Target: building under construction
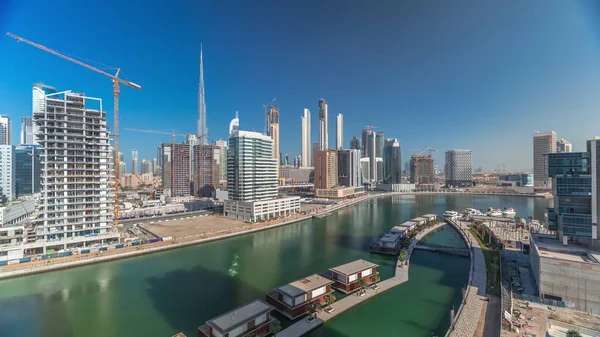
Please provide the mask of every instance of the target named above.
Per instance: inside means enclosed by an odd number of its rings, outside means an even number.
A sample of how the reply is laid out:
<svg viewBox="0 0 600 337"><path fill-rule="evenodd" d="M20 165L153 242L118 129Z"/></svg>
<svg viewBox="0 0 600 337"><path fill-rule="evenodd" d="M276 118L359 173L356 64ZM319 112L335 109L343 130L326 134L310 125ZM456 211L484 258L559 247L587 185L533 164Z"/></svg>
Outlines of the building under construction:
<svg viewBox="0 0 600 337"><path fill-rule="evenodd" d="M163 167L163 193L166 197L175 198L187 197L191 196L191 178L190 169L191 165L190 158L190 144L182 143L162 143Z"/></svg>
<svg viewBox="0 0 600 337"><path fill-rule="evenodd" d="M410 163L410 182L418 185L421 184L435 184L434 160L431 154L426 155L412 155Z"/></svg>
<svg viewBox="0 0 600 337"><path fill-rule="evenodd" d="M195 145L194 150L194 195L201 197L211 197L217 188L222 190L226 188L226 180L223 181L221 172L227 166L227 151L226 147L215 145Z"/></svg>

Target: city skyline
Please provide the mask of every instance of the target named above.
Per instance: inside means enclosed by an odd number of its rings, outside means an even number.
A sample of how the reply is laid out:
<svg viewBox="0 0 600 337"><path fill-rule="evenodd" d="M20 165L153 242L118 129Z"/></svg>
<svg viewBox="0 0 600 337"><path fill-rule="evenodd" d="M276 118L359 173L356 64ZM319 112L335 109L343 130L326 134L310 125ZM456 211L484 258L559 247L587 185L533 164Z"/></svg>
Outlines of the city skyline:
<svg viewBox="0 0 600 337"><path fill-rule="evenodd" d="M306 108L316 112L319 97L327 98L332 114L344 113L344 147L367 124L375 125L387 135L398 138L404 149L437 148L436 161L442 161L445 149L472 148L474 166L493 168L501 164L509 170L532 168L532 129L555 130L575 145L573 151L581 151L584 140L595 135L594 127L600 120L593 111L600 103L598 78L600 74L598 36L600 30L594 17L587 17L584 12L596 10L590 3L554 3L539 7L539 11L527 11L536 4L470 4L480 11L476 18L461 1L447 8L448 25L457 26L444 35L442 26L435 24L426 31L414 20L393 20L385 15L381 23L388 33L382 38L402 41L401 46L385 44L373 52L359 49L345 61L337 62L337 56L350 48L346 38L356 32L346 24L343 31L324 23L301 34L295 25L313 12L310 5L296 14L275 6L262 14L269 18L273 11L283 11L281 32L269 32L264 24L242 17L236 25L252 25L256 34L274 38L282 34L292 34L295 48L286 48L282 41L251 56L247 51L250 46L261 47L270 39L258 39L245 33L240 38L218 27L222 24L213 19L198 23L207 14L199 6L186 10L176 4L170 8L160 6L138 19L141 30L158 23L153 18L164 11L181 14L180 24L169 32L191 42L185 49L164 35L156 41L153 50L166 50L150 57L144 57L150 47L145 38L96 29L80 21L81 31L72 32L68 29L79 22L77 13L90 9L85 3L73 6L49 5L47 12L59 12L73 20L57 25L54 37L39 33L35 18L43 14L28 11L26 1L6 7L10 20L0 27L70 54L121 67L124 74L145 86L141 92L124 92L122 96L121 147L125 153L137 147L142 158L152 158L156 141L168 142L168 136L133 134L122 129L128 127L195 133L198 108L198 45L204 43L206 105L212 107L206 121L211 127L211 139L227 139L227 124L237 109L248 122L248 130L262 130L262 103L275 96L281 111L281 152L294 156L301 153L299 143L301 131L297 117ZM30 116L30 89L33 82L42 81L62 90L72 90L103 98L110 127L112 108L110 83L97 75L2 38L0 68L9 80L0 84L0 113L10 116L13 123L13 144L18 142L16 126L21 117ZM309 46L331 28L338 35L322 53L316 53ZM411 125L421 122L418 118L427 115L432 118L431 127L436 137L423 136ZM66 32L91 36L78 44L68 43L57 37ZM362 15L356 6L349 6L349 11L340 17L341 22L350 22ZM106 40L108 36L115 41L115 48L93 49L92 40ZM558 117L567 113L574 118L589 118L588 123L560 123ZM505 28L494 18L497 13L512 15L513 25ZM384 8L392 15L402 15L408 4L398 3ZM436 15L431 7L414 8L416 18ZM446 125L464 125L470 132L446 134ZM516 123L507 131L497 126L498 116ZM354 81L346 76L357 62L371 65L354 71ZM284 78L296 78L293 89L278 85ZM378 31L371 29L356 37L366 42ZM491 23L475 36L470 33L481 21ZM137 6L125 5L119 16L135 11ZM450 45L459 45L467 54L448 49ZM227 10L218 4L209 9L214 13ZM268 81L255 81L259 74L273 77ZM537 41L534 36L553 36L552 40ZM406 34L417 28L421 34L413 38ZM318 77L325 77L329 80L312 86ZM528 55L512 52L527 47ZM496 40L492 48L483 42L489 39ZM332 12L333 8L324 6L323 15ZM545 23L564 22L560 28ZM173 53L177 53L177 65L172 65ZM225 45L218 43L224 38L232 40ZM310 128L317 131L316 117ZM328 133L334 134L333 125L329 125ZM183 31L184 24L194 28ZM440 37L451 38L446 44ZM298 66L288 63L290 57ZM296 50L305 50L299 57ZM381 5L372 10L384 10ZM394 57L401 61L390 63ZM314 132L312 142L318 140Z"/></svg>

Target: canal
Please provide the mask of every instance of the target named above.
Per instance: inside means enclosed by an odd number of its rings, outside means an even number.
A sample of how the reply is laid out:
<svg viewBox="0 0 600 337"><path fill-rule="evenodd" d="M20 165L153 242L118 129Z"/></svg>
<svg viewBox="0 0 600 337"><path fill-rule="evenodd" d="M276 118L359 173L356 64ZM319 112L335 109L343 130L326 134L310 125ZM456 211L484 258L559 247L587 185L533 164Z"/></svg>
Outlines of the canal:
<svg viewBox="0 0 600 337"><path fill-rule="evenodd" d="M538 198L454 195L406 195L364 201L323 219L306 221L265 231L185 248L88 266L0 281L0 336L169 336L181 330L191 337L197 335L195 328L207 320L256 298L263 298L266 292L277 286L359 258L366 259L379 264L382 278L392 277L395 259L368 254L368 245L380 234L396 224L426 213L441 213L448 209L514 207L518 216L543 219L544 210L552 201ZM448 326L450 309L459 305L461 290L468 278L469 259L418 250L412 257L409 282L361 304L328 323L312 336L328 336L401 335L420 336L443 335ZM460 244L452 230L444 228L426 239Z"/></svg>

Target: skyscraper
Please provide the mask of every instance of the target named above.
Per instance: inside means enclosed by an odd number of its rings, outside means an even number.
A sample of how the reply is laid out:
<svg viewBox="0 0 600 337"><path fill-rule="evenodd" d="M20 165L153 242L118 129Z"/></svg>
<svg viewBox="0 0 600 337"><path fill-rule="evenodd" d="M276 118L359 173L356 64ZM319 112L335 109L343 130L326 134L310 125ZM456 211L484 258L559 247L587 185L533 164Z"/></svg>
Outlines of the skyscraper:
<svg viewBox="0 0 600 337"><path fill-rule="evenodd" d="M278 167L279 167L280 158L279 147L279 109L274 106L270 106L267 116L267 135L270 136L273 141L273 158L277 159ZM277 168L277 174L280 172Z"/></svg>
<svg viewBox="0 0 600 337"><path fill-rule="evenodd" d="M277 159L273 158L273 141L269 136L255 132L236 130L230 134L227 161L227 187L229 198L224 204L224 213L227 217L246 220L251 222L269 219L274 217L285 216L299 212L300 208L300 197L278 198L277 177Z"/></svg>
<svg viewBox="0 0 600 337"><path fill-rule="evenodd" d="M350 141L350 149L353 149L362 150L361 142L358 136L356 135L354 135L352 139Z"/></svg>
<svg viewBox="0 0 600 337"><path fill-rule="evenodd" d="M38 109L34 108L33 121L40 133L36 135L41 147L42 171L42 182L41 198L38 208L40 216L36 221L37 242L45 241L43 252L48 247L55 249L65 249L76 240L80 242L97 243L105 243L118 240L120 234L112 227L112 213L113 175L110 157L109 137L105 111L88 108L86 104L96 101L102 108L102 100L67 91L49 94L40 89L38 99ZM64 124L65 119L69 121L65 129L56 128L55 125Z"/></svg>
<svg viewBox="0 0 600 337"><path fill-rule="evenodd" d="M557 142L557 152L560 153L567 153L572 152L572 145L570 142L563 138L561 138L561 140Z"/></svg>
<svg viewBox="0 0 600 337"><path fill-rule="evenodd" d="M158 162L157 158L153 158L152 163L152 173L155 174L157 173L160 167L158 164Z"/></svg>
<svg viewBox="0 0 600 337"><path fill-rule="evenodd" d="M10 200L15 198L15 164L14 147L11 145L0 145L0 193L6 198Z"/></svg>
<svg viewBox="0 0 600 337"><path fill-rule="evenodd" d="M12 123L9 116L1 115L0 116L0 145L11 145L12 143Z"/></svg>
<svg viewBox="0 0 600 337"><path fill-rule="evenodd" d="M534 187L551 187L551 181L547 174L547 154L552 153L556 153L557 140L557 136L556 132L552 131L553 132L535 133L533 137L533 155L534 177Z"/></svg>
<svg viewBox="0 0 600 337"><path fill-rule="evenodd" d="M15 195L17 199L23 196L29 196L40 192L41 186L41 167L40 158L41 150L39 146L35 145L20 145L14 147L15 168L14 172L15 182Z"/></svg>
<svg viewBox="0 0 600 337"><path fill-rule="evenodd" d="M316 150L314 156L315 163L314 172L314 189L327 189L335 187L338 185L338 164L337 151L329 149L327 150Z"/></svg>
<svg viewBox="0 0 600 337"><path fill-rule="evenodd" d="M197 135L201 140L202 145L208 143L206 136L200 137L208 133L206 118L205 90L204 84L203 63L203 56L202 45L201 43L200 58L200 69L199 80L198 103L198 112L197 131Z"/></svg>
<svg viewBox="0 0 600 337"><path fill-rule="evenodd" d="M590 249L599 248L600 244L598 240L598 224L600 220L598 210L600 203L599 197L600 189L600 137L596 137L587 141L586 152L574 152L552 153L547 155L548 174L552 181L554 201L554 207L548 210L549 229L556 230L558 238L565 246L572 237L579 241L587 240Z"/></svg>
<svg viewBox="0 0 600 337"><path fill-rule="evenodd" d="M34 144L33 129L33 125L32 118L30 117L23 117L22 116L21 121L20 143L21 144Z"/></svg>
<svg viewBox="0 0 600 337"><path fill-rule="evenodd" d="M366 128L362 130L362 139L361 137L362 143L362 149L361 147L363 157L368 157L370 158L371 153L370 155L369 149L371 145L370 146L369 140L371 135L373 131L371 130L370 126L367 126Z"/></svg>
<svg viewBox="0 0 600 337"><path fill-rule="evenodd" d="M312 166L312 154L313 152L311 140L311 120L310 113L309 109L304 108L304 114L301 118L301 153L302 167L308 167Z"/></svg>
<svg viewBox="0 0 600 337"><path fill-rule="evenodd" d="M383 153L384 173L384 182L391 184L397 184L401 183L401 173L402 169L401 152L400 144L398 139L393 138L389 138L385 140Z"/></svg>
<svg viewBox="0 0 600 337"><path fill-rule="evenodd" d="M360 161L361 157L360 150L354 149L350 149L348 150L338 150L338 184L341 186L353 187L357 187L362 186L362 182L361 165Z"/></svg>
<svg viewBox="0 0 600 337"><path fill-rule="evenodd" d="M445 153L445 167L444 167L446 186L449 187L470 187L473 185L472 178L472 150L450 150Z"/></svg>
<svg viewBox="0 0 600 337"><path fill-rule="evenodd" d="M328 104L324 99L320 99L318 103L319 106L318 121L319 132L318 137L319 150L324 150L328 149Z"/></svg>
<svg viewBox="0 0 600 337"><path fill-rule="evenodd" d="M147 159L142 159L141 166L141 173L143 174L147 174L152 173L152 164L151 162L146 160Z"/></svg>
<svg viewBox="0 0 600 337"><path fill-rule="evenodd" d="M135 149L133 149L132 152L132 162L131 173L133 174L137 174L138 172L138 151Z"/></svg>
<svg viewBox="0 0 600 337"><path fill-rule="evenodd" d="M163 168L162 172L163 192L165 196L170 198L189 197L191 194L191 190L190 185L192 177L190 175L190 145L186 143L163 143Z"/></svg>
<svg viewBox="0 0 600 337"><path fill-rule="evenodd" d="M336 149L341 150L339 149L343 149L343 116L342 114L338 114L336 118Z"/></svg>

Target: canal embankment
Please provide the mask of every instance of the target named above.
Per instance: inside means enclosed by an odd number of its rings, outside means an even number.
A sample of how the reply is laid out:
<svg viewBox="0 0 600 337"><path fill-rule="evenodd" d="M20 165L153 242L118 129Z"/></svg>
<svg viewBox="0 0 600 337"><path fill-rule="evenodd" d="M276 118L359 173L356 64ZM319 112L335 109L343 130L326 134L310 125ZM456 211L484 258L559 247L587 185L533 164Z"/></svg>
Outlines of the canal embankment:
<svg viewBox="0 0 600 337"><path fill-rule="evenodd" d="M166 240L135 247L126 247L122 249L111 249L87 254L56 258L9 265L0 267L0 279L10 278L68 268L143 255L224 239L239 235L244 235L311 219L315 214L299 215L274 222L251 224L230 228L226 230L209 232ZM532 197L532 195L512 194L457 192L396 192L367 194L358 198L343 201L337 204L326 207L315 215L330 216L340 210L366 200L378 198L405 195L452 194L460 195L517 196L523 196Z"/></svg>

